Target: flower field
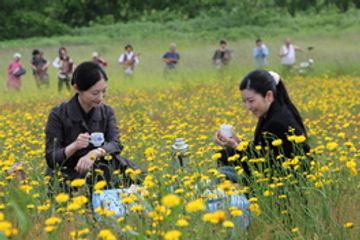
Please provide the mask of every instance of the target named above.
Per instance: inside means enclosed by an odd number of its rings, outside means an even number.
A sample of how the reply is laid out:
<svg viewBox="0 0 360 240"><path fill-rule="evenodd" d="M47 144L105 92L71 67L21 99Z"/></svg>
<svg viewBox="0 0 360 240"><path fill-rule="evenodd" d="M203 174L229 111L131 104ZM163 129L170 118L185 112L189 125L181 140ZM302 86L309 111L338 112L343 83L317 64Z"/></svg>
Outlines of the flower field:
<svg viewBox="0 0 360 240"><path fill-rule="evenodd" d="M311 171L303 177L304 181L297 183L292 172L283 178L269 179L261 173L256 174L257 180L251 195L248 188L228 182L216 169L217 152L220 148L213 143L213 136L220 124L229 123L242 139L251 141L257 120L243 105L238 88L239 79L220 82L181 84L177 86L164 88L157 91L140 89L123 92L112 91L105 101L114 108L124 147L123 155L149 171L143 183L121 199L127 207L127 215L114 219L114 213L101 208L94 209L101 218L98 222L94 217L83 181L79 179L71 183L81 189L72 196L59 191L52 199L47 194L48 178L44 177L46 162L44 157L45 143L44 128L49 110L65 99L53 98L2 104L0 111L0 239L185 239L360 239L360 184L359 180L360 136L360 78L348 76L333 78L324 76L306 78L294 77L285 82L292 99L304 118L312 151ZM230 195L235 192L249 194L251 223L247 229L240 228L236 220L246 213L231 206L210 213L207 207L207 201L221 196ZM187 169L174 169L171 165L171 146L177 137L182 137L189 144L190 162ZM17 162L25 163L16 170L24 169L28 176L25 181L18 181L16 175L8 173L11 166ZM298 159L284 159L283 168L296 167ZM107 186L100 181L95 187L98 193ZM127 171L134 178L140 171ZM255 161L260 159L243 159L247 161ZM238 167L238 175L244 174Z"/></svg>

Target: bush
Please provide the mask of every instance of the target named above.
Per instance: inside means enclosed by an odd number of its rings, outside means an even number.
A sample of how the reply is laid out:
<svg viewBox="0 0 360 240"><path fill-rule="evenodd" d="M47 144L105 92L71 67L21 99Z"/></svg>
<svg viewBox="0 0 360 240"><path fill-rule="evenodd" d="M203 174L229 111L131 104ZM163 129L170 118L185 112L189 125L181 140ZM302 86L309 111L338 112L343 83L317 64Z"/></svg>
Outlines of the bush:
<svg viewBox="0 0 360 240"><path fill-rule="evenodd" d="M0 40L15 38L27 38L35 36L45 36L60 35L65 34L70 32L70 28L66 25L56 20L50 18L44 15L37 12L31 11L21 11L16 11L9 17L3 17L7 15L1 14L0 20L4 23L0 28L1 35L0 36Z"/></svg>

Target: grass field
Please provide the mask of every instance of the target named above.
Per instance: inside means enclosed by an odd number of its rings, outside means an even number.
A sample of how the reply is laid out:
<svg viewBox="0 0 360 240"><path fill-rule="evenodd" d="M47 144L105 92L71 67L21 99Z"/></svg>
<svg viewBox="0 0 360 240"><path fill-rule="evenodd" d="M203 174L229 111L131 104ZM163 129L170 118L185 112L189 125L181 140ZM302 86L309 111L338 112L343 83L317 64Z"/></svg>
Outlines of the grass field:
<svg viewBox="0 0 360 240"><path fill-rule="evenodd" d="M0 115L0 238L33 239L120 239L120 230L129 239L360 239L360 221L359 168L360 144L359 137L360 107L358 97L360 93L359 62L358 31L344 31L333 33L326 32L291 35L296 44L303 47L314 46L315 69L309 76L303 77L295 75L284 79L290 95L302 114L308 129L313 158L311 171L296 185L289 166L297 167L299 159L285 159L282 168L289 173L286 178L271 180L261 174L257 175L257 183L253 186L255 195L251 200L252 223L246 231L240 230L235 221L241 212L228 207L211 215L202 205L215 195L205 195L206 188L213 192L217 189L225 194L235 191L245 193L249 190L240 185L232 185L225 181L216 186L215 181L220 175L216 170L216 152L219 148L212 142L213 135L221 123L230 123L244 140L252 140L256 119L243 107L238 88L239 81L253 66L251 55L254 39L242 38L229 42L229 47L234 50L234 58L229 71L220 77L211 64L211 57L219 39L210 40L142 39L124 39L112 42L105 38L96 38L83 43L72 41L67 44L59 38L38 41L42 44L36 46L36 40L7 42L0 47L1 84ZM115 110L122 141L125 146L123 155L147 168L149 172L144 184L137 192L126 198L128 203L138 203L138 207L130 208L129 215L114 222L112 213L101 210L104 221L94 223L90 209L86 208L86 189L80 190L72 200L65 195L58 195L56 199L49 199L46 194L47 180L43 176L46 165L44 157L44 128L50 108L71 97L72 93L65 92L58 94L56 88L56 71L50 66L51 84L49 89L37 90L28 62L32 48L38 47L44 51L47 58L52 61L60 45L65 45L76 64L89 59L92 51L97 50L109 61L109 95L106 100ZM5 68L15 50L23 53L23 61L28 71L24 78L22 92L7 92L4 85L6 80ZM188 171L172 172L170 165L171 145L176 137L183 137L190 146L191 161ZM132 41L136 52L141 52L140 61L133 79L125 79L117 62L124 45ZM172 41L177 42L181 58L178 75L171 81L164 79L161 57ZM283 40L288 34L262 37L270 49L269 68L280 70L277 54ZM29 176L27 181L19 183L11 176L6 176L6 170L15 162L24 162ZM300 199L304 197L308 200L306 204ZM175 186L173 193L169 186ZM299 54L299 60L305 58Z"/></svg>

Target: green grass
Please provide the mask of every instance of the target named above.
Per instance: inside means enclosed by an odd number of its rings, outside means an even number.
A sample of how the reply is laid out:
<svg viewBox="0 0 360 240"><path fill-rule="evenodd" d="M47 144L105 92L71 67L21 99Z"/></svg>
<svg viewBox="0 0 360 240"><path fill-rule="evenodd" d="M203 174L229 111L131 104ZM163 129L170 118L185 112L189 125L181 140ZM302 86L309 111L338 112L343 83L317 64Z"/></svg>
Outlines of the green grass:
<svg viewBox="0 0 360 240"><path fill-rule="evenodd" d="M57 78L57 71L51 65L49 69L51 86L49 90L37 91L30 67L31 52L35 47L43 50L47 59L52 62L57 55L58 47L67 46L70 55L77 64L91 59L91 53L96 50L108 61L109 65L107 69L111 91L125 91L132 88L145 88L154 89L171 86L180 82L207 82L217 79L217 74L212 65L211 60L214 51L217 47L219 39L224 38L229 39L229 47L234 50L233 60L231 66L231 76L239 81L242 76L254 68L251 53L256 38L261 37L270 49L269 64L268 69L281 70L278 53L284 38L291 37L296 45L301 47L314 46L315 50L311 53L311 57L315 59L315 67L312 75L341 75L345 74L356 75L360 73L358 69L360 52L357 41L360 37L358 19L359 11L352 10L345 14L339 14L330 11L319 15L307 13L291 19L288 15L264 15L262 20L257 20L263 25L248 25L244 22L239 22L235 15L228 18L221 16L212 18L206 17L200 17L187 21L173 21L164 23L138 22L126 24L121 23L105 26L93 26L88 28L74 29L72 35L47 38L40 37L22 40L16 40L0 42L0 94L0 102L12 102L24 99L36 99L42 96L47 98L56 96ZM11 59L14 52L20 52L23 56L22 61L28 73L23 77L23 85L21 94L6 91L7 66ZM163 77L164 65L161 58L171 42L176 42L181 56L181 62L179 66L179 76L172 82L166 81ZM122 70L117 61L119 56L123 51L123 46L128 43L132 43L136 53L141 53L139 66L137 66L134 80L124 79ZM298 53L297 58L298 62L308 59L307 53Z"/></svg>

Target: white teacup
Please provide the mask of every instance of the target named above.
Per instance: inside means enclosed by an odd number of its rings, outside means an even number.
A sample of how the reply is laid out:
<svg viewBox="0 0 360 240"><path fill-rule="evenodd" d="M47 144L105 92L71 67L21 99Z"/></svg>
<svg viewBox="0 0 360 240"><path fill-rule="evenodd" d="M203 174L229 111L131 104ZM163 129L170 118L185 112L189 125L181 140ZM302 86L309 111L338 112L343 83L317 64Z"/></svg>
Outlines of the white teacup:
<svg viewBox="0 0 360 240"><path fill-rule="evenodd" d="M104 142L104 134L101 132L93 132L92 134L91 132L90 139L90 143L96 147L100 147Z"/></svg>
<svg viewBox="0 0 360 240"><path fill-rule="evenodd" d="M233 130L232 132L233 126L229 124L221 124L220 126L220 130L221 134L228 138L231 138L233 135Z"/></svg>

